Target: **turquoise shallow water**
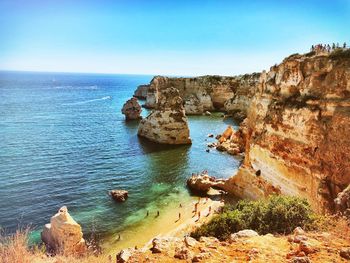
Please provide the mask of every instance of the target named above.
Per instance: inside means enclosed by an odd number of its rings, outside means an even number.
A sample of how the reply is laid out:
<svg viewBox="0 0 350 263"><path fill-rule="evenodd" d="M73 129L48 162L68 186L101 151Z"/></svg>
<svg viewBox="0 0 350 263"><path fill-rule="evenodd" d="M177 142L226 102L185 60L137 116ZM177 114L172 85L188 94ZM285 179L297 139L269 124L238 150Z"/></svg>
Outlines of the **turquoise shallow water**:
<svg viewBox="0 0 350 263"><path fill-rule="evenodd" d="M230 121L223 122L219 112L209 116L189 116L192 145L174 147L158 145L139 138L137 134L138 122L125 122L120 110L124 102L131 97L137 85L148 83L153 76L41 73L0 72L0 179L2 184L0 190L0 225L9 234L20 226L31 226L33 230L33 237L38 237L39 230L62 205L67 205L72 216L83 225L87 235L93 228L101 237L124 230L140 223L146 210L164 210L170 202L177 202L189 195L185 186L185 179L194 172L206 169L214 176L223 177L231 176L239 164L238 160L226 154L215 151L205 152L208 133L221 133L228 124L235 125ZM127 189L130 193L128 201L122 204L115 204L107 194L108 190L117 188ZM147 116L147 111L143 109L143 115Z"/></svg>

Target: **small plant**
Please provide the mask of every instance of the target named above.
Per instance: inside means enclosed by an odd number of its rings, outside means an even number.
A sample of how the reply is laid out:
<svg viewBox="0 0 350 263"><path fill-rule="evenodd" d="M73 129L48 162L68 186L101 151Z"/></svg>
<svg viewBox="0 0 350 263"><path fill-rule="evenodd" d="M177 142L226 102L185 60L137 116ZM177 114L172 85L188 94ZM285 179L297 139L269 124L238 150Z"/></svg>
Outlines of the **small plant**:
<svg viewBox="0 0 350 263"><path fill-rule="evenodd" d="M256 231L261 234L274 233L289 234L298 226L310 230L316 217L309 204L305 199L295 197L279 196L272 196L266 200L252 201L241 201L233 206L225 206L222 213L214 217L211 221L195 230L191 235L192 237L197 238L201 236L214 236L220 239L224 239L228 238L230 234L245 229L251 229Z"/></svg>

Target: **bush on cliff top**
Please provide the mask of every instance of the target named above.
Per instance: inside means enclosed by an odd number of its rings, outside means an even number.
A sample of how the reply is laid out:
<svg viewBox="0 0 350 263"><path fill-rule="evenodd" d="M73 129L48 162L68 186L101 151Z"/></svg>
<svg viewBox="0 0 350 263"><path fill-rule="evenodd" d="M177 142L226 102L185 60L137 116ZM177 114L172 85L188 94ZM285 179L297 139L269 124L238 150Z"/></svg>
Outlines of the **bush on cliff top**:
<svg viewBox="0 0 350 263"><path fill-rule="evenodd" d="M233 206L225 206L222 213L216 216L209 222L196 229L191 235L192 237L197 238L201 236L214 236L222 240L228 238L231 233L234 233L244 229L251 229L256 231L260 234L273 233L289 234L298 226L309 230L316 217L307 201L303 199L295 197L279 196L272 196L266 200L252 201L241 201Z"/></svg>
<svg viewBox="0 0 350 263"><path fill-rule="evenodd" d="M336 49L328 56L332 59L342 59L340 58L350 59L350 49L343 49L337 48L339 49Z"/></svg>

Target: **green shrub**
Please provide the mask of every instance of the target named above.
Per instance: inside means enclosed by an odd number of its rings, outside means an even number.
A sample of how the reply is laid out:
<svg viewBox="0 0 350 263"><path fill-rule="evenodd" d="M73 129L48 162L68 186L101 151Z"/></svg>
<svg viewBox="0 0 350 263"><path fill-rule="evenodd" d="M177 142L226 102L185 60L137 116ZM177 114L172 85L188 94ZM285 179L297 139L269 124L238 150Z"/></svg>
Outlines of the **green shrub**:
<svg viewBox="0 0 350 263"><path fill-rule="evenodd" d="M332 59L342 59L340 58L350 59L350 49L343 49L339 48L337 49L336 49L328 56Z"/></svg>
<svg viewBox="0 0 350 263"><path fill-rule="evenodd" d="M232 206L225 206L222 213L214 217L211 221L195 230L191 235L192 237L197 238L201 236L214 236L220 239L226 239L232 233L245 229L251 229L256 231L260 234L273 233L289 234L298 226L310 230L316 217L307 201L303 199L295 197L279 196L272 196L266 200L252 201L241 201Z"/></svg>

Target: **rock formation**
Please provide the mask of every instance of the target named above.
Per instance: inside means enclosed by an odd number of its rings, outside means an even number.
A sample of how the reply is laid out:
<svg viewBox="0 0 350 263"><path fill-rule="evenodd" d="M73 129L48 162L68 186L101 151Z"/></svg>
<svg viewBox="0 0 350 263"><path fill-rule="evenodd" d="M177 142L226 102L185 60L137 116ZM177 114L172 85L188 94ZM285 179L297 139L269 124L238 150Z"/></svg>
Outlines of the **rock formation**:
<svg viewBox="0 0 350 263"><path fill-rule="evenodd" d="M255 175L249 168L241 167L239 171L236 175L231 177L227 179L218 179L207 174L193 175L187 180L187 185L192 192L196 193L205 194L212 188L225 191L238 197L241 198L258 199L267 197L272 194L280 194L280 189L274 186L266 181L262 178Z"/></svg>
<svg viewBox="0 0 350 263"><path fill-rule="evenodd" d="M350 59L346 57L335 57L331 55L294 55L285 59L281 64L271 67L270 71L262 73L257 93L253 96L246 123L246 129L245 166L258 170L263 178L275 186L280 186L282 193L306 197L316 209L321 210L325 207L333 208L334 204L333 200L350 182L350 136L350 74Z"/></svg>
<svg viewBox="0 0 350 263"><path fill-rule="evenodd" d="M139 99L146 99L148 90L149 89L149 85L139 85L135 91L133 96Z"/></svg>
<svg viewBox="0 0 350 263"><path fill-rule="evenodd" d="M250 104L251 99L257 88L260 74L254 73L256 74L233 77L207 76L192 78L173 78L158 76L154 77L149 85L145 106L149 108L155 108L156 106L161 92L169 87L173 87L179 90L179 94L184 102L186 114L201 114L207 111L220 110L225 110L232 114L235 117L243 118L246 114L247 109Z"/></svg>
<svg viewBox="0 0 350 263"><path fill-rule="evenodd" d="M109 192L109 193L114 200L118 202L122 202L126 201L126 200L128 197L128 191L124 190L113 190Z"/></svg>
<svg viewBox="0 0 350 263"><path fill-rule="evenodd" d="M167 88L160 93L157 99L157 103L151 114L141 121L139 126L138 133L139 136L144 137L155 142L165 144L191 144L191 140L189 136L189 130L187 118L186 118L182 100L177 89L173 88Z"/></svg>
<svg viewBox="0 0 350 263"><path fill-rule="evenodd" d="M142 111L141 107L138 102L137 98L131 98L123 105L122 112L125 116L127 121L128 120L134 120L141 119L141 115L140 115Z"/></svg>
<svg viewBox="0 0 350 263"><path fill-rule="evenodd" d="M63 206L59 210L55 215L51 217L50 223L45 225L41 234L42 241L45 243L49 251L52 251L56 253L71 254L80 254L86 252L86 246L81 227L70 215L68 211L67 207Z"/></svg>
<svg viewBox="0 0 350 263"><path fill-rule="evenodd" d="M241 124L240 128L236 131L230 126L225 130L223 134L218 137L218 142L216 145L216 149L220 151L225 151L231 155L235 155L239 154L243 152L245 147L245 134L246 130L244 124Z"/></svg>

